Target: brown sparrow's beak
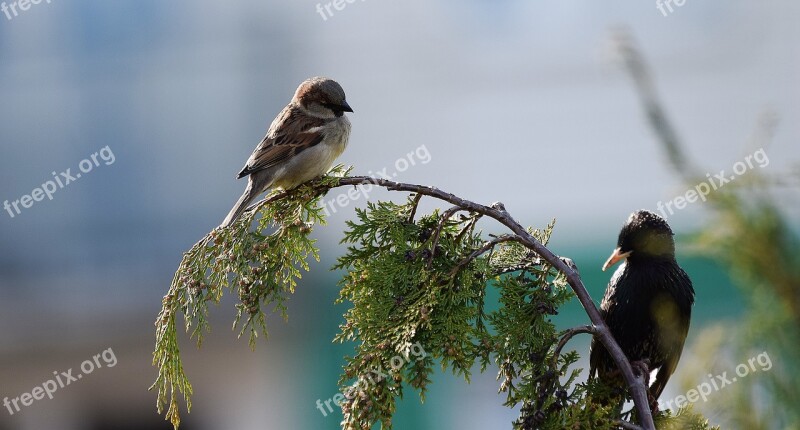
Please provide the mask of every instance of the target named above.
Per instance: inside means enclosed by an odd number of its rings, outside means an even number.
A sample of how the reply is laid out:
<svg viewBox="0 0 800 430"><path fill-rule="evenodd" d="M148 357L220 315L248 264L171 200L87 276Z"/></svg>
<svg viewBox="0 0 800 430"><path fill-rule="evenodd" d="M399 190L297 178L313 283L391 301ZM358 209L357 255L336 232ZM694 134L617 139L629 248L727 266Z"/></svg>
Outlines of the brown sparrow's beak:
<svg viewBox="0 0 800 430"><path fill-rule="evenodd" d="M628 257L634 251L630 251L623 253L619 247L613 251L611 255L602 267L602 271L604 271L618 262Z"/></svg>
<svg viewBox="0 0 800 430"><path fill-rule="evenodd" d="M343 101L340 107L342 111L347 112L353 112L353 110L347 102L348 101Z"/></svg>

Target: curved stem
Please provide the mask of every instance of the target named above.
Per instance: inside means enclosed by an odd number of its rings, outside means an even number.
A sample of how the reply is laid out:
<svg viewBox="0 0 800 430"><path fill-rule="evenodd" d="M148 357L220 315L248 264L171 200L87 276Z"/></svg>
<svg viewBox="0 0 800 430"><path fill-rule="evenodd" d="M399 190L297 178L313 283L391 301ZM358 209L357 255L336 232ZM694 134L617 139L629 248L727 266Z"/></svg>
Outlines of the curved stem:
<svg viewBox="0 0 800 430"><path fill-rule="evenodd" d="M583 325L585 326L580 326L569 329L566 332L561 338L558 343L554 351L553 358L553 366L557 363L558 358L561 354L561 352L571 338L579 334L595 334L595 328L590 325Z"/></svg>
<svg viewBox="0 0 800 430"><path fill-rule="evenodd" d="M456 213L464 209L458 206L455 206L445 211L442 216L439 223L432 237L432 241L430 257L428 258L427 267L430 268L432 264L434 257L436 253L436 248L438 245L440 236L443 229L448 220Z"/></svg>

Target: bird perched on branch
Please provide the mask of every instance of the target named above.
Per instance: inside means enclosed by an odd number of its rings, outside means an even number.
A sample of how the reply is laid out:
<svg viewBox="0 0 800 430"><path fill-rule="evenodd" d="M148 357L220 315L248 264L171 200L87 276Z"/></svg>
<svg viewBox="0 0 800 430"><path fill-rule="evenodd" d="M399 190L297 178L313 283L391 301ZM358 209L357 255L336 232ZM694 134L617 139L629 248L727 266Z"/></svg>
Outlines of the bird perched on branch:
<svg viewBox="0 0 800 430"><path fill-rule="evenodd" d="M248 184L244 192L219 227L226 227L232 224L258 195L272 188L290 189L324 174L332 165L334 161L344 150L348 142L351 125L344 112L354 112L346 100L345 92L336 81L322 77L309 78L300 84L290 102L273 121L266 135L249 158L237 178L249 176Z"/></svg>
<svg viewBox="0 0 800 430"><path fill-rule="evenodd" d="M650 386L651 408L655 410L656 402L677 366L689 328L691 311L694 301L694 291L691 280L675 259L675 247L672 230L664 219L649 211L641 210L631 214L619 233L617 247L603 266L604 271L619 261L625 260L611 278L600 307L600 311L613 336L634 367L644 367L650 371L658 369L654 383ZM624 389L626 385L608 352L599 341L593 339L591 344L589 377L593 377L596 371L600 379L613 387Z"/></svg>

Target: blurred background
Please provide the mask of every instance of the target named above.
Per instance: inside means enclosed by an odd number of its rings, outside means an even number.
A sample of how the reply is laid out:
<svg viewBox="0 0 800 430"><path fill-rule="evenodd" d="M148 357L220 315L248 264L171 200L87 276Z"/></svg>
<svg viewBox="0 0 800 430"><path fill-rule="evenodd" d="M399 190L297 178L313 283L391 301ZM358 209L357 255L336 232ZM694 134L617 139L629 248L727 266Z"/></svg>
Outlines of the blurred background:
<svg viewBox="0 0 800 430"><path fill-rule="evenodd" d="M501 201L521 223L540 227L557 218L551 250L574 258L594 299L599 302L610 275L599 268L616 243L619 228L631 212L684 194L688 185L668 163L662 147L645 118L632 82L622 65L610 33L625 26L651 66L663 102L684 141L686 155L713 175L743 159L766 111L780 118L768 149L769 164L751 169L773 177L792 170L800 158L800 50L799 3L786 0L706 2L690 1L663 14L653 2L550 2L466 0L392 2L357 0L338 9L323 1L117 1L59 0L23 5L6 0L0 21L0 200L14 202L63 171L79 172L80 163L105 147L115 156L31 207L0 211L0 397L13 399L54 377L111 348L118 360L19 410L0 408L0 430L171 429L155 411L155 394L146 390L157 376L151 363L156 315L183 252L220 222L246 185L234 177L302 79L322 74L340 81L353 108L350 146L338 161L355 166L354 174L385 172L402 181L433 185L477 202ZM192 413L183 415L185 429L339 429L340 411L323 415L315 403L334 397L343 359L352 346L331 343L347 306L334 304L340 274L327 270L344 251L338 245L346 220L367 200L362 198L337 209L316 233L323 253L289 303L289 322L271 316L270 337L253 352L228 329L234 316L233 301L226 300L211 314L214 330L199 351L186 336L182 345L185 368L195 390ZM751 310L748 290L724 262L690 243L717 216L707 203L696 202L668 217L678 236L678 259L694 280L697 298L686 354L664 397L673 398L717 370L702 366L704 338L725 345ZM438 374L423 406L411 390L399 406L394 428L507 428L519 412L503 407L493 368L468 385L452 375ZM800 213L796 184L771 193L778 214L795 233ZM707 412L712 423L736 425L720 395L695 406ZM563 328L588 321L576 301L557 317ZM404 195L375 192L368 199L405 199ZM417 150L417 163L404 169L399 161ZM588 357L588 337L570 345ZM732 366L753 355L729 351ZM796 372L797 361L779 366ZM325 200L347 191L335 189Z"/></svg>

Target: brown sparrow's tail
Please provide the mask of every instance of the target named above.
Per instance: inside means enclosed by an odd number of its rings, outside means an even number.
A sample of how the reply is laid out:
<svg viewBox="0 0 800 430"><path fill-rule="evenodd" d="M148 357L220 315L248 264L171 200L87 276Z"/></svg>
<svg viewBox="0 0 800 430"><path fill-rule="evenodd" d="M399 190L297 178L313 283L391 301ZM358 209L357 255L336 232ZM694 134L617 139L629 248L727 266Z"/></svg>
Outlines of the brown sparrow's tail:
<svg viewBox="0 0 800 430"><path fill-rule="evenodd" d="M245 190L234 206L228 214L220 226L222 228L228 227L236 221L242 213L246 210L249 205L263 190L255 187L252 180L250 180Z"/></svg>

